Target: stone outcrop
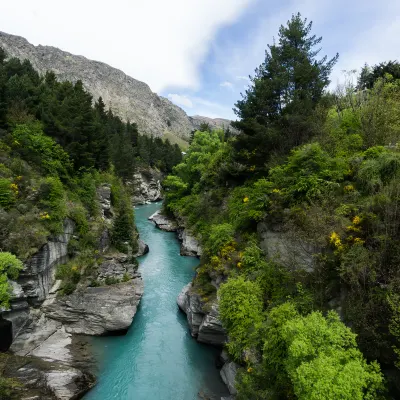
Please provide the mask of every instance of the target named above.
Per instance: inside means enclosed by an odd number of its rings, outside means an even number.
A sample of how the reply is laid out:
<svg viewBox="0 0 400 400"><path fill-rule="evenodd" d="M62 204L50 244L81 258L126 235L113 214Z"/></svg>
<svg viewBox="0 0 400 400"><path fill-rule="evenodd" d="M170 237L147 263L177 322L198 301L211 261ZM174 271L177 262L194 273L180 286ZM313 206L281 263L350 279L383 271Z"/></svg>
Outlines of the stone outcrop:
<svg viewBox="0 0 400 400"><path fill-rule="evenodd" d="M219 315L217 303L211 304L211 312L204 312L203 305L200 296L192 290L192 283L188 283L182 290L177 299L177 303L180 309L186 314L189 327L192 336L202 343L210 344L218 346L222 346L227 339L226 334L219 319Z"/></svg>
<svg viewBox="0 0 400 400"><path fill-rule="evenodd" d="M127 182L127 184L131 186L133 190L133 194L132 199L134 205L148 204L149 203L158 201L162 199L162 185L161 187L162 174L154 169L143 169L134 174L132 182Z"/></svg>
<svg viewBox="0 0 400 400"><path fill-rule="evenodd" d="M83 372L78 369L56 361L45 361L35 357L23 357L16 355L8 355L1 355L0 362L3 377L17 379L22 385L18 390L18 399L23 400L65 400L81 398L94 384L95 380L94 376L87 372Z"/></svg>
<svg viewBox="0 0 400 400"><path fill-rule="evenodd" d="M198 241L191 232L190 232L186 229L185 228L179 236L180 240L182 241L181 245L180 254L183 256L189 256L200 257L202 254L202 250Z"/></svg>
<svg viewBox="0 0 400 400"><path fill-rule="evenodd" d="M229 363L225 363L220 372L221 377L223 381L226 385L231 395L236 395L237 391L235 387L235 382L237 371L239 367L236 363L232 362L227 362Z"/></svg>
<svg viewBox="0 0 400 400"><path fill-rule="evenodd" d="M94 99L102 98L107 107L111 107L112 111L125 120L137 123L140 133L156 136L160 136L169 132L187 141L192 130L198 128L202 122L207 122L213 127L226 127L230 121L221 119L214 120L204 117L195 116L191 118L179 107L167 99L152 92L148 85L129 76L119 70L101 62L90 60L84 57L71 54L54 47L40 45L36 46L31 44L24 38L0 32L0 44L9 56L21 59L28 59L39 73L43 75L48 70L52 70L60 81L66 80L74 82L81 80L84 86L92 95Z"/></svg>
<svg viewBox="0 0 400 400"><path fill-rule="evenodd" d="M97 188L97 195L101 210L102 216L104 220L110 222L112 217L113 217L113 213L111 207L111 185L107 184L104 184Z"/></svg>
<svg viewBox="0 0 400 400"><path fill-rule="evenodd" d="M12 322L12 335L14 339L30 320L30 306L39 307L48 295L54 283L54 278L56 266L66 261L68 257L68 244L74 233L75 227L75 223L69 219L64 220L64 228L63 233L49 239L47 243L34 255L25 263L17 282L10 282L12 287L12 292L10 304L10 309L2 313L3 318Z"/></svg>
<svg viewBox="0 0 400 400"><path fill-rule="evenodd" d="M112 333L118 333L126 331L131 324L141 298L143 291L143 284L142 280L139 276L131 281L108 286L96 287L90 287L81 292L77 291L70 295L46 300L43 305L42 309L47 317L62 322L66 332L70 333L90 335L104 335Z"/></svg>
<svg viewBox="0 0 400 400"><path fill-rule="evenodd" d="M149 253L149 247L144 241L139 238L138 241L138 249L136 253L135 252L134 257L139 257L144 255L148 253Z"/></svg>
<svg viewBox="0 0 400 400"><path fill-rule="evenodd" d="M178 230L178 226L176 222L169 218L161 214L161 211L157 211L147 219L153 221L158 228L165 231L170 232L175 232Z"/></svg>
<svg viewBox="0 0 400 400"><path fill-rule="evenodd" d="M67 218L64 223L63 233L50 239L40 250L25 263L24 268L19 275L18 282L21 286L30 304L35 305L39 305L46 297L54 282L55 267L67 260L68 250L68 244L74 233L75 224L72 220Z"/></svg>
<svg viewBox="0 0 400 400"><path fill-rule="evenodd" d="M125 280L129 279L140 278L140 274L137 271L137 265L130 262L127 254L121 253L117 253L113 254L103 255L104 261L97 267L97 281L102 282L102 283L108 278L114 278L120 280Z"/></svg>
<svg viewBox="0 0 400 400"><path fill-rule="evenodd" d="M303 239L300 239L289 231L275 227L270 226L264 222L260 222L257 226L257 230L260 240L260 247L270 259L275 259L279 261L279 263L291 269L297 269L301 268L309 272L313 272L315 265L315 260L313 255L318 253L322 250L318 248L313 244L308 242Z"/></svg>

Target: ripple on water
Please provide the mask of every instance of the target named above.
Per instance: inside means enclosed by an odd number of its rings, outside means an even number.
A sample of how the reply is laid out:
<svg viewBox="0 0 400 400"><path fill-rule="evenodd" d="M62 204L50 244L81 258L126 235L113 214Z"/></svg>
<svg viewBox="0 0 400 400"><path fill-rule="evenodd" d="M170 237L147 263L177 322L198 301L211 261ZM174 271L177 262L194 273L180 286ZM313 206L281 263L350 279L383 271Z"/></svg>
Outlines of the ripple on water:
<svg viewBox="0 0 400 400"><path fill-rule="evenodd" d="M135 208L136 222L142 239L150 246L150 252L140 259L140 268L145 284L145 291L133 323L126 336L92 338L93 350L99 364L98 384L85 396L85 400L195 400L199 391L207 394L210 398L219 400L221 396L228 394L219 376L219 372L215 367L215 359L218 353L216 349L196 342L189 334L185 316L179 312L175 299L183 287L192 279L198 260L192 257L180 257L179 252L179 244L174 234L158 230L147 218L160 208L160 204L152 204Z"/></svg>

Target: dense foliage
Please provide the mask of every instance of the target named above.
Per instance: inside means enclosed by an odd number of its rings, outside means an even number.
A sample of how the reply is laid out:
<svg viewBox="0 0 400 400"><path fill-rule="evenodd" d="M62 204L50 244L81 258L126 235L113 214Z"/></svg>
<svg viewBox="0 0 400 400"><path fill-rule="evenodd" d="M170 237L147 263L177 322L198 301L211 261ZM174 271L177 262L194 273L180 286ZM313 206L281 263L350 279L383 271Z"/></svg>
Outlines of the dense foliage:
<svg viewBox="0 0 400 400"><path fill-rule="evenodd" d="M9 279L16 279L24 261L34 254L48 241L49 237L62 233L67 218L72 220L76 228L74 238L70 240L68 248L71 261L58 267L57 275L63 282L62 291L67 294L73 292L79 283L89 284L93 271L102 259L99 249L101 236L107 227L110 233L113 249L134 254L137 246L137 236L131 202L131 187L123 184L132 179L137 169L153 167L163 172L171 171L172 167L181 160L181 149L168 141L139 134L136 124L123 121L107 109L101 97L93 104L92 96L83 88L82 82L58 82L52 71L41 77L27 60L22 62L15 58L7 59L4 51L0 47L0 247L4 252L0 254L0 307L8 307L11 294ZM111 189L111 200L114 216L112 223L101 217L97 189L105 185Z"/></svg>
<svg viewBox="0 0 400 400"><path fill-rule="evenodd" d="M227 348L232 358L244 367L237 377L238 398L243 399L374 399L399 396L400 313L399 226L400 155L397 144L400 137L400 78L377 69L372 86L362 90L349 82L332 94L324 91L329 81L329 72L335 61L317 60L314 45L320 42L311 32L311 25L296 14L280 31L277 43L269 47L265 63L257 70L251 86L237 106L240 119L235 125L244 132L228 139L218 132L196 132L186 156L165 181L166 195L165 210L183 219L201 241L204 251L194 282L194 288L202 297L205 311L217 298L217 287L222 321L229 334ZM303 62L291 63L292 57Z"/></svg>

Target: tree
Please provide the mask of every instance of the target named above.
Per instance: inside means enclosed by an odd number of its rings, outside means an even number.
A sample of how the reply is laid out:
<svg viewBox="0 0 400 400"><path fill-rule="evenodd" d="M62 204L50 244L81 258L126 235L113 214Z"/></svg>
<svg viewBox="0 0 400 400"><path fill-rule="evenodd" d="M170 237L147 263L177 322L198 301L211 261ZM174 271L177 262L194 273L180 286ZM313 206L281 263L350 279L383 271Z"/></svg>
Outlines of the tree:
<svg viewBox="0 0 400 400"><path fill-rule="evenodd" d="M338 55L328 61L326 56L317 59L320 49L316 48L321 42L322 38L311 34L312 22L308 22L298 13L287 22L287 26L280 26L278 42L268 46L264 63L255 71L255 75L252 79L252 85L246 92L242 100L238 101L234 110L240 120L231 124L243 132L237 136L235 143L236 159L241 163L261 169L265 169L265 163L273 153L286 154L291 148L304 142L312 136L310 118L329 83L329 75L338 58Z"/></svg>
<svg viewBox="0 0 400 400"><path fill-rule="evenodd" d="M395 79L400 79L400 63L397 61L390 61L386 62L383 62L372 67L372 68L365 64L358 79L357 89L361 90L366 89L371 89L379 78L385 78L386 74L390 75Z"/></svg>

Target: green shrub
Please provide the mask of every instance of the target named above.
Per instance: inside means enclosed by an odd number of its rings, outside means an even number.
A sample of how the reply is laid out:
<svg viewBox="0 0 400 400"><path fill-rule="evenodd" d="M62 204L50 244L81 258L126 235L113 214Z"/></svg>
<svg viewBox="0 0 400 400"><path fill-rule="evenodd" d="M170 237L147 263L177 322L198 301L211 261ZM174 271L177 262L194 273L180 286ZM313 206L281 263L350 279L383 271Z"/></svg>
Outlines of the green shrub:
<svg viewBox="0 0 400 400"><path fill-rule="evenodd" d="M107 276L105 279L105 284L108 285L112 285L120 283L120 280L118 278L114 277Z"/></svg>
<svg viewBox="0 0 400 400"><path fill-rule="evenodd" d="M236 360L240 360L244 351L258 346L261 337L259 336L263 320L263 310L262 293L260 288L256 282L247 281L242 277L228 279L230 280L221 286L218 293L220 298L219 304L220 310L220 314L223 325L227 330L229 335L229 340L227 345L230 353Z"/></svg>
<svg viewBox="0 0 400 400"><path fill-rule="evenodd" d="M210 255L215 255L226 245L234 241L234 229L232 225L225 223L226 224L214 225L209 227L209 235L205 241L205 251Z"/></svg>
<svg viewBox="0 0 400 400"><path fill-rule="evenodd" d="M68 281L64 283L62 289L62 293L65 295L69 295L73 293L76 289L76 285L75 283L71 281Z"/></svg>
<svg viewBox="0 0 400 400"><path fill-rule="evenodd" d="M18 194L18 190L17 186L12 186L14 185L11 180L3 178L0 178L0 206L6 209L7 209L12 206L15 202L17 194Z"/></svg>
<svg viewBox="0 0 400 400"><path fill-rule="evenodd" d="M43 133L41 124L38 122L35 123L16 126L12 133L13 145L14 149L18 151L25 160L30 161L41 167L45 172L55 176L66 177L69 171L72 167L68 154L64 151L62 147L56 143L53 139Z"/></svg>
<svg viewBox="0 0 400 400"><path fill-rule="evenodd" d="M8 252L0 252L0 307L9 307L10 294L11 288L8 282L8 279L16 280L18 277L20 271L22 270L23 266L22 262L14 255Z"/></svg>
<svg viewBox="0 0 400 400"><path fill-rule="evenodd" d="M47 177L42 180L39 190L40 206L43 212L40 216L41 220L49 226L49 229L55 233L60 233L62 230L63 222L67 215L67 211L64 188L58 177Z"/></svg>

